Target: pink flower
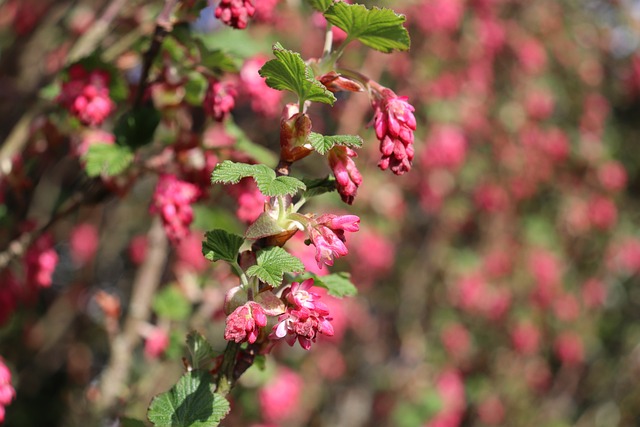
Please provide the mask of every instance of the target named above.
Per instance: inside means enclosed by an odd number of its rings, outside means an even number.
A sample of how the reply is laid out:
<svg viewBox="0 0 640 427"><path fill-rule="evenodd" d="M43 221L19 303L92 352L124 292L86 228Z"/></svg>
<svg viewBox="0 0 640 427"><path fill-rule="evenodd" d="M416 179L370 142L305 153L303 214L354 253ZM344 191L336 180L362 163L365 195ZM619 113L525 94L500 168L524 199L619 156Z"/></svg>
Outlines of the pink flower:
<svg viewBox="0 0 640 427"><path fill-rule="evenodd" d="M328 315L329 313L328 307L323 303L319 301L320 297L317 293L309 292L314 283L314 279L310 278L300 283L294 282L283 291L282 298L292 306L299 308L305 308L317 312L322 315Z"/></svg>
<svg viewBox="0 0 640 427"><path fill-rule="evenodd" d="M170 342L169 335L165 329L156 326L146 338L144 349L145 356L151 359L156 359L164 353L168 347Z"/></svg>
<svg viewBox="0 0 640 427"><path fill-rule="evenodd" d="M84 68L81 64L75 64L69 68L68 75L70 79L62 84L61 92L57 99L59 103L65 107L68 111L86 125L96 126L101 124L111 113L115 109L115 105L109 97L109 85L110 76L106 71L100 70L94 70L90 72Z"/></svg>
<svg viewBox="0 0 640 427"><path fill-rule="evenodd" d="M614 226L617 221L618 211L614 202L609 198L602 196L597 196L590 201L589 205L589 217L593 226L601 230L607 230Z"/></svg>
<svg viewBox="0 0 640 427"><path fill-rule="evenodd" d="M354 232L359 230L359 223L360 219L354 215L349 215L339 216L331 214L325 214L314 220L310 221L307 227L308 234L312 243L316 248L316 261L320 267L324 264L330 266L334 264L334 258L345 256L348 252L346 245L345 231Z"/></svg>
<svg viewBox="0 0 640 427"><path fill-rule="evenodd" d="M419 17L416 21L418 25L422 28L424 32L451 32L456 30L459 26L465 7L462 0L432 0L423 2L420 10Z"/></svg>
<svg viewBox="0 0 640 427"><path fill-rule="evenodd" d="M529 322L521 322L515 326L511 332L511 338L512 344L516 351L524 355L531 355L536 353L539 347L541 335L539 330L536 326Z"/></svg>
<svg viewBox="0 0 640 427"><path fill-rule="evenodd" d="M625 187L627 180L627 173L623 165L616 161L609 161L598 168L598 179L604 189L614 192L622 189Z"/></svg>
<svg viewBox="0 0 640 427"><path fill-rule="evenodd" d="M78 225L72 230L69 241L73 260L78 264L83 265L92 260L96 253L99 243L99 236L96 227L91 224L86 223Z"/></svg>
<svg viewBox="0 0 640 427"><path fill-rule="evenodd" d="M27 282L30 288L49 287L52 283L52 276L55 270L58 260L58 256L53 246L53 237L49 234L43 234L32 244L25 254L25 258Z"/></svg>
<svg viewBox="0 0 640 427"><path fill-rule="evenodd" d="M358 187L362 184L362 177L352 158L357 156L356 152L348 147L340 146L336 146L329 151L328 157L329 163L337 182L337 190L344 202L351 205L356 197Z"/></svg>
<svg viewBox="0 0 640 427"><path fill-rule="evenodd" d="M557 356L562 362L568 365L573 365L580 364L584 359L584 348L582 338L574 332L567 331L557 337L554 343L554 349Z"/></svg>
<svg viewBox="0 0 640 427"><path fill-rule="evenodd" d="M265 203L268 199L259 190L253 179L249 178L246 178L241 180L238 184L226 187L230 194L236 199L238 206L236 213L237 218L248 224L253 223L264 211Z"/></svg>
<svg viewBox="0 0 640 427"><path fill-rule="evenodd" d="M202 256L202 247L203 233L199 231L191 231L176 245L177 269L196 272L203 272L209 265L209 261Z"/></svg>
<svg viewBox="0 0 640 427"><path fill-rule="evenodd" d="M254 16L256 10L252 0L220 0L220 2L216 8L214 13L215 17L227 25L237 29L243 29L247 26L249 18Z"/></svg>
<svg viewBox="0 0 640 427"><path fill-rule="evenodd" d="M410 170L414 154L414 132L416 128L416 120L414 114L415 108L407 102L408 97L398 97L391 89L384 88L381 92L377 92L373 105L375 110L374 121L374 127L376 135L380 142L380 150L383 156L377 165L383 170L391 169L394 174L401 175Z"/></svg>
<svg viewBox="0 0 640 427"><path fill-rule="evenodd" d="M224 338L229 341L233 340L237 343L244 342L254 343L257 339L261 328L267 325L267 317L262 307L257 303L253 301L249 301L234 310L231 314L227 316Z"/></svg>
<svg viewBox="0 0 640 427"><path fill-rule="evenodd" d="M289 307L285 313L279 316L278 322L274 327L270 335L271 339L283 339L292 347L297 340L302 348L308 351L311 346L311 342L315 342L318 334L323 334L327 336L333 336L334 332L333 328L330 322L331 318L321 314L324 312L317 310L310 310L306 308L294 309Z"/></svg>
<svg viewBox="0 0 640 427"><path fill-rule="evenodd" d="M279 425L284 422L291 419L295 415L295 411L300 407L300 399L304 385L302 378L296 373L286 368L280 367L272 380L259 390L258 395L261 412L267 422Z"/></svg>
<svg viewBox="0 0 640 427"><path fill-rule="evenodd" d="M267 62L267 57L260 55L247 60L240 71L241 89L249 95L245 98L251 100L251 108L257 113L269 117L274 117L280 114L283 92L271 88L266 84L265 79L260 76L258 72L261 67Z"/></svg>
<svg viewBox="0 0 640 427"><path fill-rule="evenodd" d="M471 338L467 329L462 325L458 323L447 325L441 332L441 340L447 352L451 357L458 358L467 354L471 347Z"/></svg>
<svg viewBox="0 0 640 427"><path fill-rule="evenodd" d="M153 197L153 203L150 209L151 213L160 213L165 231L170 240L176 242L185 237L188 233L188 227L193 219L193 212L191 207L191 203L195 202L200 195L200 191L195 185L178 179L175 175L169 174L161 176L157 184Z"/></svg>
<svg viewBox="0 0 640 427"><path fill-rule="evenodd" d="M440 167L455 170L461 166L464 162L466 154L467 145L464 133L457 126L446 124L434 125L426 142L426 147L421 157L421 163L426 168L435 168Z"/></svg>
<svg viewBox="0 0 640 427"><path fill-rule="evenodd" d="M276 7L279 0L260 0L255 3L255 20L263 22L270 22L270 23L274 21L274 10Z"/></svg>
<svg viewBox="0 0 640 427"><path fill-rule="evenodd" d="M0 424L4 421L5 413L5 406L9 405L16 395L15 389L13 387L11 383L11 372L5 364L3 359L0 356Z"/></svg>
<svg viewBox="0 0 640 427"><path fill-rule="evenodd" d="M213 79L209 82L209 86L206 93L203 105L206 113L217 121L223 121L228 115L235 105L235 99L237 95L237 91L234 84L230 82L221 82Z"/></svg>

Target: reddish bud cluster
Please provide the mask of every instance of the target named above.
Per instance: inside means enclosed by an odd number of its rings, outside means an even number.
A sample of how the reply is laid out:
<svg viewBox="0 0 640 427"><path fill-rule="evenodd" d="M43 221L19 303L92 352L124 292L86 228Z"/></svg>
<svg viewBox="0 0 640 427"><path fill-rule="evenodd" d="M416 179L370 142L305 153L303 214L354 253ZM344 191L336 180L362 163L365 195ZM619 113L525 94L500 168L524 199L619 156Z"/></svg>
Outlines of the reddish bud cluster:
<svg viewBox="0 0 640 427"><path fill-rule="evenodd" d="M256 11L252 0L221 0L214 12L216 18L217 18L225 24L234 28L243 29L247 26L249 18L253 17Z"/></svg>
<svg viewBox="0 0 640 427"><path fill-rule="evenodd" d="M205 97L203 105L206 113L216 121L223 121L228 116L230 112L235 106L235 99L237 95L237 91L234 84L230 82L221 82L214 79L210 81Z"/></svg>
<svg viewBox="0 0 640 427"><path fill-rule="evenodd" d="M200 190L193 184L180 180L174 175L169 174L161 176L157 184L155 192L153 196L153 203L150 209L151 213L160 213L164 228L167 235L173 242L177 242L188 234L188 227L193 219L193 212L191 204L197 200L200 195Z"/></svg>
<svg viewBox="0 0 640 427"><path fill-rule="evenodd" d="M88 71L85 67L80 64L75 64L69 68L68 75L68 80L62 84L61 92L57 100L63 106L73 115L86 125L97 126L101 124L111 113L115 109L115 105L109 96L109 86L110 76L105 70L96 70Z"/></svg>

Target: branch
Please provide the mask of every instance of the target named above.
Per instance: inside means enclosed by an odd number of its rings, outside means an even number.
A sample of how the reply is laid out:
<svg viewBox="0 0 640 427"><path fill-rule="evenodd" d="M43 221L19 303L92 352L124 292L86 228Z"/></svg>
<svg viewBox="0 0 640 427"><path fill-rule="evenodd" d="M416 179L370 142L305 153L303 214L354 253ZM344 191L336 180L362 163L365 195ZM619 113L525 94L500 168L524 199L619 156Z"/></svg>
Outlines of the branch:
<svg viewBox="0 0 640 427"><path fill-rule="evenodd" d="M150 314L150 305L154 294L159 285L166 261L168 250L168 243L160 219L155 217L148 233L149 247L145 260L138 270L134 281L130 307L124 325L123 332L114 339L111 357L109 364L102 374L101 390L98 406L101 411L112 409L121 393L124 386L127 382L132 361L133 351L140 341L139 325L147 321Z"/></svg>

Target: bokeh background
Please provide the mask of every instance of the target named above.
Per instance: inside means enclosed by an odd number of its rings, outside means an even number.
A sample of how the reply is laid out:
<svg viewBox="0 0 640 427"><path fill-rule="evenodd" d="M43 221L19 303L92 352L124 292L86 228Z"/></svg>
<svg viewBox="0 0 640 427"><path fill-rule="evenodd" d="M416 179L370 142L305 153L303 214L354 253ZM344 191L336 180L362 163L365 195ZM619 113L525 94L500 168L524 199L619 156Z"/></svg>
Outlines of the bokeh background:
<svg viewBox="0 0 640 427"><path fill-rule="evenodd" d="M365 4L390 7L406 15L412 44L410 52L382 54L353 43L339 65L357 70L408 98L416 110L415 157L412 171L399 177L377 168L378 144L369 123L374 113L365 94L340 95L335 107L315 106L311 111L315 131L361 134L366 142L355 161L365 178L352 207L342 204L335 193L318 197L305 209L358 214L362 230L348 237L349 253L332 271L350 271L360 294L342 301L323 296L332 309L336 336L320 340L309 352L280 344L262 366L249 369L232 395L232 413L222 424L229 427L324 426L454 427L458 426L629 427L640 425L640 87L640 3L634 0L557 1L553 0L400 0ZM151 72L154 105L161 113L160 124L135 170L111 179L87 179L78 155L81 145L102 138L73 120L56 101L65 66L95 51L120 74L132 93L162 1L0 0L0 267L0 354L11 371L17 398L6 408L6 426L138 425L126 418L143 420L151 397L170 388L183 371L184 337L193 328L204 334L218 351L224 349L222 299L235 280L226 266L208 263L199 251L203 232L216 227L242 233L256 205L245 189L208 186L208 176L218 159L252 159L275 164L281 108L288 99L259 85L247 66L268 59L275 40L309 58L321 56L325 21L303 1L260 0L256 18L245 31L223 28L208 9L185 7L179 19L208 47L230 53L247 75L226 73L219 78L237 86L236 105L224 126L204 118L201 109L189 102L189 61L180 42L168 38ZM179 244L168 242L156 216L149 211L159 171L169 170L202 188L190 236ZM330 168L320 156L311 156L295 167L294 175L326 175ZM305 259L314 254L296 237L287 247ZM28 233L51 223L38 239ZM100 128L111 132L114 121L111 117Z"/></svg>

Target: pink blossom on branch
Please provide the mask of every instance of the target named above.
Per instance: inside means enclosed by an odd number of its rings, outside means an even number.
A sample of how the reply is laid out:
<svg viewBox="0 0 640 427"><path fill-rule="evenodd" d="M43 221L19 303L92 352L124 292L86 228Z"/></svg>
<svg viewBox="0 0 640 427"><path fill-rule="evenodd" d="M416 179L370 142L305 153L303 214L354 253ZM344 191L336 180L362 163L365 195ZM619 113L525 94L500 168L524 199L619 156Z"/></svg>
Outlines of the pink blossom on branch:
<svg viewBox="0 0 640 427"><path fill-rule="evenodd" d="M307 226L308 234L312 244L316 247L316 261L319 267L324 265L332 266L335 258L347 255L348 251L346 244L345 231L354 232L359 231L359 217L352 215L347 215L339 216L332 214L324 214L318 218L309 222Z"/></svg>
<svg viewBox="0 0 640 427"><path fill-rule="evenodd" d="M57 101L82 122L87 125L96 126L100 125L111 113L115 108L115 104L109 97L109 85L110 76L106 71L98 70L88 71L80 64L75 64L69 68L69 80L62 84L61 92L57 99Z"/></svg>
<svg viewBox="0 0 640 427"><path fill-rule="evenodd" d="M5 365L4 361L0 356L0 424L4 422L5 412L5 406L9 405L16 395L15 389L13 387L11 383L11 373L7 366Z"/></svg>
<svg viewBox="0 0 640 427"><path fill-rule="evenodd" d="M224 338L229 341L233 340L237 343L248 341L251 345L256 341L262 328L267 325L267 317L263 308L257 303L253 301L252 300L237 308L227 317Z"/></svg>
<svg viewBox="0 0 640 427"><path fill-rule="evenodd" d="M414 114L415 108L407 102L408 97L398 97L394 92L387 88L374 92L373 106L375 110L374 121L374 127L376 135L380 142L380 150L383 156L377 165L383 170L389 169L398 176L410 171L414 154L414 132L416 128L416 120Z"/></svg>
<svg viewBox="0 0 640 427"><path fill-rule="evenodd" d="M215 17L227 25L237 29L245 29L249 20L254 15L256 10L252 0L221 0L214 12Z"/></svg>
<svg viewBox="0 0 640 427"><path fill-rule="evenodd" d="M356 152L348 147L340 146L336 146L330 150L328 157L329 163L337 182L337 190L344 202L351 205L356 197L358 187L362 184L362 176L357 168L352 158L357 156Z"/></svg>
<svg viewBox="0 0 640 427"><path fill-rule="evenodd" d="M200 191L195 185L178 179L175 175L168 174L161 176L157 184L153 198L153 203L150 209L151 213L160 213L165 231L170 240L176 242L185 237L188 233L188 227L193 219L193 211L190 203L195 202L200 195Z"/></svg>
<svg viewBox="0 0 640 427"><path fill-rule="evenodd" d="M213 79L209 82L209 86L206 93L203 106L207 115L218 121L223 121L228 116L230 112L235 106L235 99L237 95L237 91L234 84L230 82L221 82Z"/></svg>

